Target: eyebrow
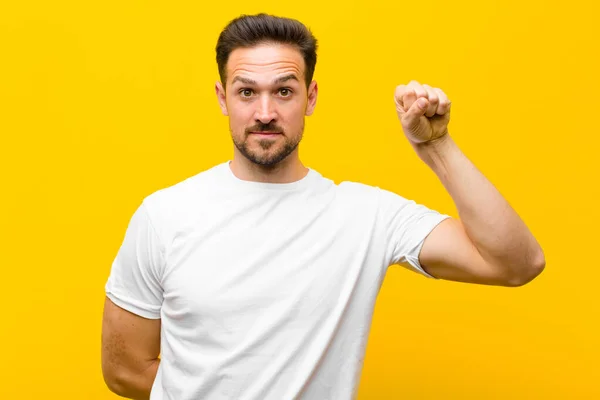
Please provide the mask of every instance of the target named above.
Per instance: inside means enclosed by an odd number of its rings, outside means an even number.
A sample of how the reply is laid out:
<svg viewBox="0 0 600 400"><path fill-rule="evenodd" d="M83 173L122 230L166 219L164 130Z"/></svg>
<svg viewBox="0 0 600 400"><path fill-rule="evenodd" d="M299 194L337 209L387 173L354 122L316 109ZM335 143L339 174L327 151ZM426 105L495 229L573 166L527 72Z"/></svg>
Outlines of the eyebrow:
<svg viewBox="0 0 600 400"><path fill-rule="evenodd" d="M278 84L286 82L290 80L293 80L298 81L298 79L295 74L290 74L278 78L273 81L273 84ZM232 81L232 85L236 82L238 81L244 84L249 85L256 85L257 83L256 81L246 78L240 76L236 76Z"/></svg>
<svg viewBox="0 0 600 400"><path fill-rule="evenodd" d="M295 74L290 74L278 78L272 83L277 84L287 82L287 81L292 80L298 81L298 79Z"/></svg>

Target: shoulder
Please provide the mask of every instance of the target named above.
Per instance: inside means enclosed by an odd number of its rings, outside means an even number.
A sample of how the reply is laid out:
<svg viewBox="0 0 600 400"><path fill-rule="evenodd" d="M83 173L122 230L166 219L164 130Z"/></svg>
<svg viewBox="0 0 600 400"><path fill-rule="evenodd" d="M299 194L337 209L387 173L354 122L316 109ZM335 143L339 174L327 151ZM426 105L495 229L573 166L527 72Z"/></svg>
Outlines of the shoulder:
<svg viewBox="0 0 600 400"><path fill-rule="evenodd" d="M343 181L338 184L336 184L338 192L345 195L364 197L377 196L380 189L378 187L355 181Z"/></svg>
<svg viewBox="0 0 600 400"><path fill-rule="evenodd" d="M347 197L348 201L357 202L367 202L371 203L373 202L379 205L387 203L391 201L398 201L402 202L407 201L404 197L394 192L385 189L381 187L358 182L352 181L343 181L337 185L338 193L342 196Z"/></svg>
<svg viewBox="0 0 600 400"><path fill-rule="evenodd" d="M341 211L348 212L355 218L367 215L374 219L381 211L384 190L377 186L349 180L335 184L335 197L337 206Z"/></svg>
<svg viewBox="0 0 600 400"><path fill-rule="evenodd" d="M158 190L150 194L143 198L142 204L154 225L161 228L165 228L169 225L176 224L187 216L191 216L191 212L195 209L202 207L202 204L211 198L211 194L221 183L220 177L224 164L220 164L200 172L172 185Z"/></svg>
<svg viewBox="0 0 600 400"><path fill-rule="evenodd" d="M203 189L211 187L216 183L218 183L219 176L222 172L224 164L218 164L206 170L201 171L194 175L172 185L158 190L145 197L144 201L151 203L169 203L176 202L185 198L190 195L201 193Z"/></svg>
<svg viewBox="0 0 600 400"><path fill-rule="evenodd" d="M419 203L412 199L407 198L393 190L387 188L351 181L345 181L336 185L337 187L337 195L341 202L349 206L353 209L357 209L368 208L374 210L380 218L388 219L398 215L416 215L430 211L427 207Z"/></svg>

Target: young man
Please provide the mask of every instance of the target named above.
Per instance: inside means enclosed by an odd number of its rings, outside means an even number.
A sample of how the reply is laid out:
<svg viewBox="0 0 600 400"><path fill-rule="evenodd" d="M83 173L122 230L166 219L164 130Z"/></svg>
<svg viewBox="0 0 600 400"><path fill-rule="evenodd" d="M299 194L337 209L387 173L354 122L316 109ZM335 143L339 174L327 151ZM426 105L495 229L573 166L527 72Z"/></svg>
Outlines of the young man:
<svg viewBox="0 0 600 400"><path fill-rule="evenodd" d="M543 251L520 218L486 178L466 158L447 133L451 104L442 90L414 82L396 88L395 104L405 136L420 158L431 167L454 200L460 216L460 222L390 192L362 184L345 182L338 185L303 165L297 154L306 115L311 115L316 105L318 88L312 79L316 61L316 40L301 22L262 14L235 19L222 31L216 50L221 81L215 88L222 113L228 117L234 146L234 158L145 198L133 216L107 282L102 341L102 366L106 383L114 393L136 399L244 399L251 400L314 399L350 399L355 398L376 297L388 266L401 263L431 278L493 285L518 286L527 283L541 272L545 264Z"/></svg>

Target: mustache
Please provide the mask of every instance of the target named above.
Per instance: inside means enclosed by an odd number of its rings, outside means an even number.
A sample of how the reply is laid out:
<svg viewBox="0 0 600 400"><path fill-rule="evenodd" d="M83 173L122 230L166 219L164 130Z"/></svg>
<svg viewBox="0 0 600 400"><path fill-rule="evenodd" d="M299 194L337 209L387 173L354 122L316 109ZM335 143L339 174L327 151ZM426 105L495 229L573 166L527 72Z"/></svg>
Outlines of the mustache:
<svg viewBox="0 0 600 400"><path fill-rule="evenodd" d="M262 123L258 123L245 129L245 134L249 134L252 132L270 132L279 133L279 132L283 133L284 132L283 128L282 128L275 123L271 123L271 122L266 124Z"/></svg>

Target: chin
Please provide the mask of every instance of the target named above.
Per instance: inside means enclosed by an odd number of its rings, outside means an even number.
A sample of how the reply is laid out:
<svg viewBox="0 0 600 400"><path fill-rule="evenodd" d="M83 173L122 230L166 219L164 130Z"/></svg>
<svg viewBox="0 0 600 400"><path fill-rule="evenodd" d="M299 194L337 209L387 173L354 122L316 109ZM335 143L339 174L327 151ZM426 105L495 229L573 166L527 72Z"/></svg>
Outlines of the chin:
<svg viewBox="0 0 600 400"><path fill-rule="evenodd" d="M265 167L274 166L278 164L287 157L280 154L268 155L255 155L250 156L249 160L258 165L265 166Z"/></svg>

